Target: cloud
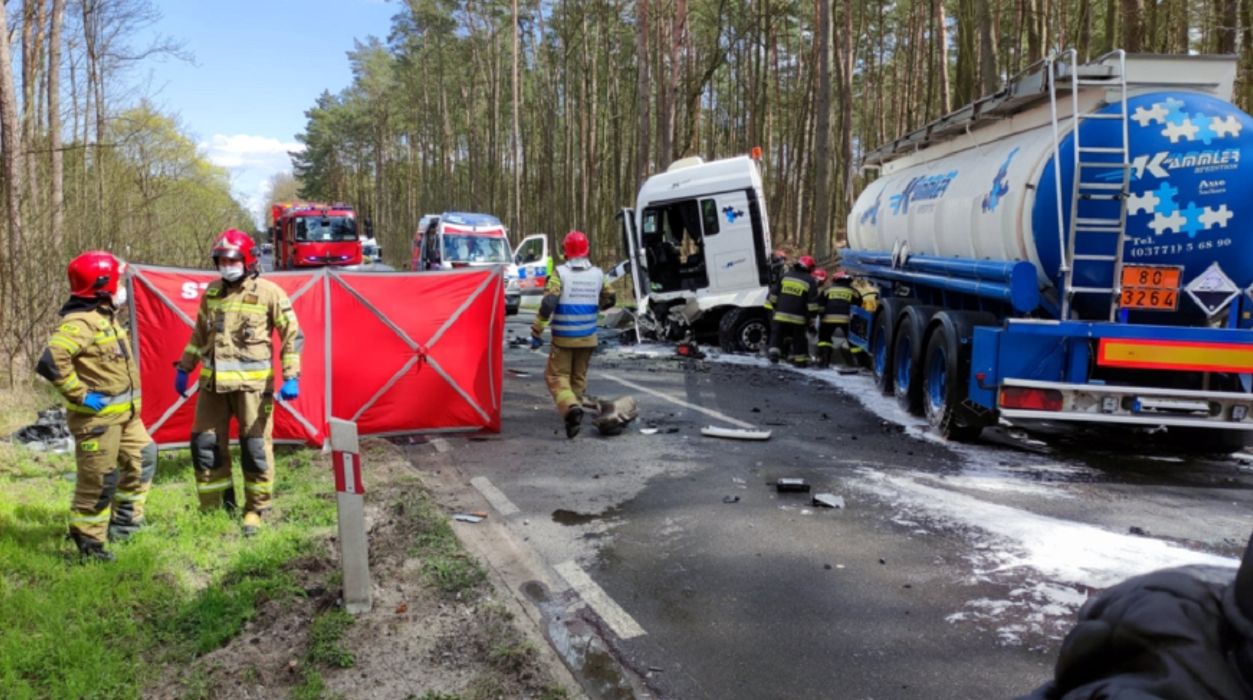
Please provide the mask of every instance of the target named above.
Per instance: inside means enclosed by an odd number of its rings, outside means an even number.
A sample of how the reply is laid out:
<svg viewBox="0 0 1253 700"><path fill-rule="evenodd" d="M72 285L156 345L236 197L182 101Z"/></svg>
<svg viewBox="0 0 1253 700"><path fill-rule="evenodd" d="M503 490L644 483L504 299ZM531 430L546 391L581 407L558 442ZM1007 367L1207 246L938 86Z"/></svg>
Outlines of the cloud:
<svg viewBox="0 0 1253 700"><path fill-rule="evenodd" d="M272 137L244 134L223 135L215 134L201 146L210 162L227 169L230 174L232 189L237 199L251 210L259 222L263 220L269 202L265 202L269 182L272 176L281 172L290 172L292 168L289 152L304 151L304 145L294 141L285 142Z"/></svg>

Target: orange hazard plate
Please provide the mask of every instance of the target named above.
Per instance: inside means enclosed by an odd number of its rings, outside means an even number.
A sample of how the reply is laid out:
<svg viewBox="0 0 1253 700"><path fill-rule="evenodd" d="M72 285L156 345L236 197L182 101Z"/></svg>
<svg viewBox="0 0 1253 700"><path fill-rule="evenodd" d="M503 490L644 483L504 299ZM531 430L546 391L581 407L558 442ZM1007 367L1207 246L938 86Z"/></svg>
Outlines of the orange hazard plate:
<svg viewBox="0 0 1253 700"><path fill-rule="evenodd" d="M1174 289L1162 289L1138 287L1123 287L1119 304L1123 308L1146 310L1154 310L1173 311L1178 309L1178 291Z"/></svg>
<svg viewBox="0 0 1253 700"><path fill-rule="evenodd" d="M1183 268L1176 266L1125 265L1122 269L1120 307L1125 308L1147 310L1177 310L1179 302L1179 290Z"/></svg>

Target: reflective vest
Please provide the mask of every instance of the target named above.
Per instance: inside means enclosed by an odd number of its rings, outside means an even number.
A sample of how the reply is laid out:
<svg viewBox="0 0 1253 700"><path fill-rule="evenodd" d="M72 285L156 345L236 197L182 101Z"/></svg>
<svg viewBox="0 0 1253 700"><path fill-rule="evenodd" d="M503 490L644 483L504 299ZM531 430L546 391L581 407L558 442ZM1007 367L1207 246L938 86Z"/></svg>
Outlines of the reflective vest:
<svg viewBox="0 0 1253 700"><path fill-rule="evenodd" d="M561 265L555 269L561 285L560 297L550 323L554 346L596 345L597 322L601 293L604 286L604 274L599 268L573 269L566 265Z"/></svg>
<svg viewBox="0 0 1253 700"><path fill-rule="evenodd" d="M820 320L822 324L847 324L850 319L851 308L861 304L861 295L852 287L850 282L837 282L825 291L825 308Z"/></svg>

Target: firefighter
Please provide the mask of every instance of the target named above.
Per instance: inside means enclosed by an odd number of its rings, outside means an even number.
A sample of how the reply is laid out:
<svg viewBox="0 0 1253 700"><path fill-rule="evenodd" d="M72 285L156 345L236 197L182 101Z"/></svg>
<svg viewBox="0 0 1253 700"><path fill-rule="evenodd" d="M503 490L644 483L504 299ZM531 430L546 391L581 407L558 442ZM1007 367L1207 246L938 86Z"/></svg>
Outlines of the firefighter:
<svg viewBox="0 0 1253 700"><path fill-rule="evenodd" d="M585 234L577 230L568 232L563 241L564 262L549 276L544 296L532 328L531 348L538 349L542 344L542 331L547 324L551 329L551 348L545 374L546 382L564 422L567 438L573 438L579 433L584 413L582 406L587 384L587 374L591 357L598 343L597 316L599 311L614 306L616 298L603 272L589 260L589 243Z"/></svg>
<svg viewBox="0 0 1253 700"><path fill-rule="evenodd" d="M275 478L272 442L274 392L272 335L276 329L281 337L282 384L278 396L287 402L298 397L303 335L287 294L275 284L260 278L253 240L243 232L231 228L217 236L210 255L221 277L206 288L191 337L180 360L176 362L175 390L185 396L191 371L200 362L199 394L191 437L192 458L201 510L223 507L233 511L236 503L229 448L231 418L238 422L245 496L243 535L254 536L271 504Z"/></svg>
<svg viewBox="0 0 1253 700"><path fill-rule="evenodd" d="M105 549L105 538L116 541L127 538L144 525L144 504L155 470L156 448L140 418L140 389L138 367L125 330L116 317L126 301L126 288L120 285L126 266L109 252L89 251L71 261L67 270L71 295L60 311L61 319L39 359L36 371L56 387L67 402L67 422L76 444L77 479L70 511L69 534L84 561L112 561L113 555Z"/></svg>
<svg viewBox="0 0 1253 700"><path fill-rule="evenodd" d="M791 270L784 275L776 286L771 289L767 302L767 308L772 309L770 346L768 353L771 364L777 364L781 357L784 346L790 343L789 361L800 368L809 364L808 327L810 319L820 312L817 284L812 275L816 263L811 256L805 255L800 257Z"/></svg>
<svg viewBox="0 0 1253 700"><path fill-rule="evenodd" d="M835 334L838 329L847 338L852 308L861 304L861 295L853 286L851 277L842 269L833 273L831 285L825 291L823 295L825 307L820 318L818 350L818 366L824 368L829 367L836 349ZM845 364L853 364L855 360L854 356L861 352L860 348L847 344L841 347L842 359Z"/></svg>

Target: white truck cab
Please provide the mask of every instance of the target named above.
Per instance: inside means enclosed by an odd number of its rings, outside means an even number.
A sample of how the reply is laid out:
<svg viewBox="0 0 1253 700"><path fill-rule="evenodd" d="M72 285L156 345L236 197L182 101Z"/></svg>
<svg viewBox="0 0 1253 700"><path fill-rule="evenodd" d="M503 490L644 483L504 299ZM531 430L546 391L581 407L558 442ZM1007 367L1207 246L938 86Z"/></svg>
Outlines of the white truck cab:
<svg viewBox="0 0 1253 700"><path fill-rule="evenodd" d="M726 351L759 352L768 341L769 318L765 308L771 276L771 244L762 179L755 161L745 156L705 162L697 156L674 162L667 171L648 178L640 189L634 209L626 208L619 213L635 291L641 332L665 340L679 340L690 332L697 340L715 341Z"/></svg>

